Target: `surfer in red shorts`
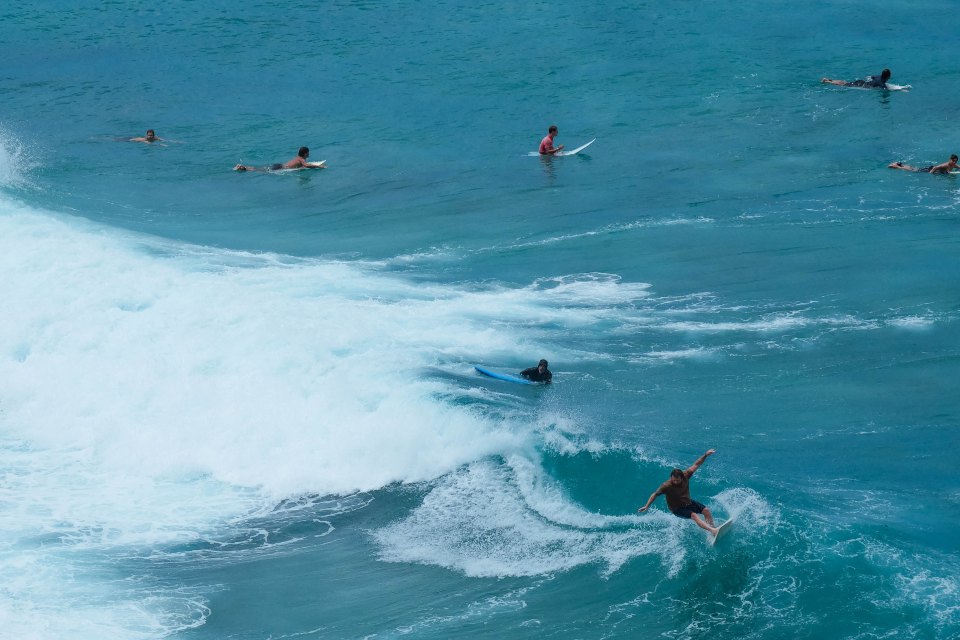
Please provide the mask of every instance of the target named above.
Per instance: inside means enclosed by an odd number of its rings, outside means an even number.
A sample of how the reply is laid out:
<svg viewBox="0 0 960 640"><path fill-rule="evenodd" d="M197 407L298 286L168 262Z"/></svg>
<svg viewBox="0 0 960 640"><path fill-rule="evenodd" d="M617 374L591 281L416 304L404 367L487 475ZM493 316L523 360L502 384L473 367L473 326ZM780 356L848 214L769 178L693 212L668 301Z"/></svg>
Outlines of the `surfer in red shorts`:
<svg viewBox="0 0 960 640"><path fill-rule="evenodd" d="M716 536L718 530L714 523L713 517L709 509L690 497L689 482L690 478L709 456L715 453L715 449L710 449L685 471L675 467L671 472L670 478L659 487L649 498L646 504L638 509L638 513L644 513L660 494L666 497L667 504L672 513L678 517L691 519L700 527Z"/></svg>
<svg viewBox="0 0 960 640"><path fill-rule="evenodd" d="M551 125L548 130L548 134L542 140L540 144L539 151L540 155L553 155L563 150L564 146L562 144L557 147L552 146L554 139L558 133L558 127L554 125Z"/></svg>

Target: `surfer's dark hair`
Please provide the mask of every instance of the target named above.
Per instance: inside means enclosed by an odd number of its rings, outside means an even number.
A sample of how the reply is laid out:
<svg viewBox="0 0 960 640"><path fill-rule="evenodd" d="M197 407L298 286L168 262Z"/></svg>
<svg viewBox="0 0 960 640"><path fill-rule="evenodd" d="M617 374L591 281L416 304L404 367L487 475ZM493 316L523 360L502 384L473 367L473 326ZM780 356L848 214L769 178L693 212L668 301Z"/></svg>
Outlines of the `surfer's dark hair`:
<svg viewBox="0 0 960 640"><path fill-rule="evenodd" d="M952 154L950 157L950 158L952 161L956 161L958 160L958 156L956 154Z"/></svg>
<svg viewBox="0 0 960 640"><path fill-rule="evenodd" d="M673 477L685 477L685 475L684 471L678 468L675 468L671 471L670 476Z"/></svg>
<svg viewBox="0 0 960 640"><path fill-rule="evenodd" d="M891 72L890 69L886 68L881 72L881 74L880 78L882 82L886 82L891 76Z"/></svg>
<svg viewBox="0 0 960 640"><path fill-rule="evenodd" d="M541 365L548 366L548 361L545 359L541 359L538 364L538 366Z"/></svg>
<svg viewBox="0 0 960 640"><path fill-rule="evenodd" d="M554 133L558 131L558 127L555 125L551 125L548 129L548 133Z"/></svg>
<svg viewBox="0 0 960 640"><path fill-rule="evenodd" d="M298 152L298 156L302 158L308 156L309 154L309 148L305 146L300 147L300 148Z"/></svg>

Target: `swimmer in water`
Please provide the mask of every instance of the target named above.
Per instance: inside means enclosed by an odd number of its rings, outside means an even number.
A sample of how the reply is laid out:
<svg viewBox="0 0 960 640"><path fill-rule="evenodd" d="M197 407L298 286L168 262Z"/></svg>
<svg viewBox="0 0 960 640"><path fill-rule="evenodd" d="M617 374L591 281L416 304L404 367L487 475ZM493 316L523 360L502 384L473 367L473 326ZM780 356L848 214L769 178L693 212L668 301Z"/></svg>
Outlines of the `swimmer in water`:
<svg viewBox="0 0 960 640"><path fill-rule="evenodd" d="M154 129L147 129L145 136L131 138L128 140L132 142L151 143L165 140L155 135Z"/></svg>

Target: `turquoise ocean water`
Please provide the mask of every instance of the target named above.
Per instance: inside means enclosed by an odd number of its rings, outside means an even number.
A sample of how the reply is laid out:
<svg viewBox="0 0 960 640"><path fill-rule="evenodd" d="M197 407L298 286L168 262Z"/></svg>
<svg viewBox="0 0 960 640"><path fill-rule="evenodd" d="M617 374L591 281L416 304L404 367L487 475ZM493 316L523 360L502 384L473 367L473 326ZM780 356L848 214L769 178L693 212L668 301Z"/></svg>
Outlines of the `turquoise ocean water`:
<svg viewBox="0 0 960 640"><path fill-rule="evenodd" d="M0 637L21 639L542 638L946 639L960 637L960 483L957 472L960 359L960 178L890 171L887 163L934 164L958 152L959 81L955 7L935 2L434 2L43 2L0 7L0 305ZM662 498L644 516L634 513L674 466L688 466L709 447L717 450L693 479L693 496L736 525L715 548L694 525L669 515ZM514 372L549 358L555 385L526 388L479 377L474 364ZM279 174L238 174L232 165L284 162L303 144L330 169ZM908 93L825 87L820 77L855 79L886 68ZM583 156L547 159L528 156L552 123L568 148L598 138ZM123 142L149 128L171 142L149 145Z"/></svg>

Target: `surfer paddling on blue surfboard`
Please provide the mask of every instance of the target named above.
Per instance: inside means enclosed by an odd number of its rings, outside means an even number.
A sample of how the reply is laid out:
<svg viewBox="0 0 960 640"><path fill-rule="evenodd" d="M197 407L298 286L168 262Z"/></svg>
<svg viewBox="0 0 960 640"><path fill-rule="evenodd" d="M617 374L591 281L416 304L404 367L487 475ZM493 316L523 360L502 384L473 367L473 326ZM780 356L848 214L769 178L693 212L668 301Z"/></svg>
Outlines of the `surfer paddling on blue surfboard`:
<svg viewBox="0 0 960 640"><path fill-rule="evenodd" d="M548 134L542 140L540 144L539 151L539 155L554 155L560 152L564 149L564 145L560 145L556 147L553 146L553 142L558 133L558 127L555 125L551 125L548 129Z"/></svg>
<svg viewBox="0 0 960 640"><path fill-rule="evenodd" d="M541 359L536 367L528 368L520 372L520 376L525 379L535 382L541 382L549 385L552 381L552 374L548 369L548 361L545 359Z"/></svg>
<svg viewBox="0 0 960 640"><path fill-rule="evenodd" d="M708 508L690 497L689 479L705 461L707 457L715 453L715 449L710 449L685 471L675 467L671 472L670 478L659 487L649 498L646 504L638 509L638 513L644 513L660 494L664 495L669 509L675 516L692 520L700 527L717 536L718 529L714 524L713 516Z"/></svg>
<svg viewBox="0 0 960 640"><path fill-rule="evenodd" d="M234 171L275 171L285 169L324 168L324 162L314 163L306 161L310 153L308 147L304 146L298 150L297 156L285 163L276 163L268 167L261 168L239 164L234 167Z"/></svg>

